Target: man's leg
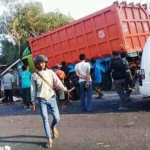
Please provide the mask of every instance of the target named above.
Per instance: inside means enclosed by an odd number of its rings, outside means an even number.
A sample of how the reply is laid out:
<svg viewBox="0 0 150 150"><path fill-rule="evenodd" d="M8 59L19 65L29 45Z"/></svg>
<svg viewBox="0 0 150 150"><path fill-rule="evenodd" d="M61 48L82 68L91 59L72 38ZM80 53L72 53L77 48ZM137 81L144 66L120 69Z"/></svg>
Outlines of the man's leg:
<svg viewBox="0 0 150 150"><path fill-rule="evenodd" d="M81 110L85 111L86 110L85 101L85 83L87 82L84 81L82 82L80 82L80 95L81 105L80 106Z"/></svg>
<svg viewBox="0 0 150 150"><path fill-rule="evenodd" d="M4 90L5 97L6 101L6 103L8 103L9 93L9 91L8 90Z"/></svg>
<svg viewBox="0 0 150 150"><path fill-rule="evenodd" d="M87 111L92 111L93 107L92 106L92 90L93 92L92 87L92 82L90 82L89 87L87 89Z"/></svg>
<svg viewBox="0 0 150 150"><path fill-rule="evenodd" d="M10 103L11 103L15 102L13 100L13 91L12 90L8 90L8 95Z"/></svg>
<svg viewBox="0 0 150 150"><path fill-rule="evenodd" d="M100 84L96 83L98 84L93 84L93 89L98 93L98 97L94 98L96 99L99 99L104 95L101 91L101 89Z"/></svg>
<svg viewBox="0 0 150 150"><path fill-rule="evenodd" d="M22 107L27 108L26 99L26 90L27 89L23 88L20 90L22 91L21 96L22 94L23 104L24 106Z"/></svg>
<svg viewBox="0 0 150 150"><path fill-rule="evenodd" d="M59 110L58 107L57 102L55 96L53 99L52 97L49 101L48 99L48 103L50 107L53 118L52 125L51 126L52 128L56 127L56 126L60 120Z"/></svg>
<svg viewBox="0 0 150 150"><path fill-rule="evenodd" d="M135 88L135 84L133 80L130 80L128 84L128 90L127 88L126 95L127 101L132 101L133 100L130 96L132 92L133 92Z"/></svg>
<svg viewBox="0 0 150 150"><path fill-rule="evenodd" d="M59 133L56 127L58 123L60 120L60 116L58 107L56 99L56 97L51 98L49 101L48 99L48 104L50 107L53 118L52 125L51 123L52 136L53 138L57 138L59 135Z"/></svg>
<svg viewBox="0 0 150 150"><path fill-rule="evenodd" d="M47 101L42 99L39 99L39 102L40 110L43 122L44 128L46 135L46 136L49 140L53 137L51 137L51 132L49 123L48 114Z"/></svg>
<svg viewBox="0 0 150 150"><path fill-rule="evenodd" d="M28 107L28 109L31 104L31 95L30 88L25 88L26 90L26 95L25 99L27 107Z"/></svg>
<svg viewBox="0 0 150 150"><path fill-rule="evenodd" d="M48 148L52 148L53 141L52 140L52 135L49 123L48 114L48 105L49 107L48 102L47 100L39 99L39 104L42 118L45 132L46 133L47 141L46 147Z"/></svg>
<svg viewBox="0 0 150 150"><path fill-rule="evenodd" d="M119 80L114 80L114 83L116 91L118 94L123 105L125 104L125 97L124 90L125 80L123 79Z"/></svg>
<svg viewBox="0 0 150 150"><path fill-rule="evenodd" d="M128 89L125 94L125 95L127 99L127 101L132 101L132 98L130 97L131 93L135 90L131 88L128 88Z"/></svg>
<svg viewBox="0 0 150 150"><path fill-rule="evenodd" d="M59 93L59 100L60 108L66 108L66 105L64 104L65 102L65 95L64 91L60 90L58 91Z"/></svg>

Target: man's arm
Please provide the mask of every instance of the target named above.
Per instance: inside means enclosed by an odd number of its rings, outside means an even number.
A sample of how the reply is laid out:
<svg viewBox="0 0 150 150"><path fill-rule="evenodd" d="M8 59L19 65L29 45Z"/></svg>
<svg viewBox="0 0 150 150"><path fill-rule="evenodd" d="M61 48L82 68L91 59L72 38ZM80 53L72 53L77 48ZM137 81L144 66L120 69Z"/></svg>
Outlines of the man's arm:
<svg viewBox="0 0 150 150"><path fill-rule="evenodd" d="M126 72L130 80L134 80L133 79L130 69L128 61L126 60L125 64L126 70Z"/></svg>
<svg viewBox="0 0 150 150"><path fill-rule="evenodd" d="M20 84L20 76L18 72L17 77L17 85L19 88Z"/></svg>
<svg viewBox="0 0 150 150"><path fill-rule="evenodd" d="M34 103L35 103L36 97L36 86L35 81L33 76L31 76L31 102Z"/></svg>
<svg viewBox="0 0 150 150"><path fill-rule="evenodd" d="M89 82L90 80L90 76L91 78L90 73L90 68L88 68L87 71L86 82Z"/></svg>
<svg viewBox="0 0 150 150"><path fill-rule="evenodd" d="M13 74L11 78L12 89L14 89L15 85L14 78Z"/></svg>
<svg viewBox="0 0 150 150"><path fill-rule="evenodd" d="M4 85L3 76L1 79L1 91L4 91Z"/></svg>
<svg viewBox="0 0 150 150"><path fill-rule="evenodd" d="M60 90L65 91L67 91L67 89L63 84L62 82L56 74L57 73L54 73L51 69L52 79L53 77L54 86L56 86L60 88Z"/></svg>
<svg viewBox="0 0 150 150"><path fill-rule="evenodd" d="M80 75L79 71L77 70L76 69L76 75L80 78L82 79L86 79L86 76L84 76Z"/></svg>
<svg viewBox="0 0 150 150"><path fill-rule="evenodd" d="M91 77L90 73L91 71L90 65L89 63L86 71L86 80L85 87L88 88L89 86L90 79Z"/></svg>
<svg viewBox="0 0 150 150"><path fill-rule="evenodd" d="M70 89L68 90L63 84L56 74L51 70L53 80L54 86L56 86L61 90L65 92L69 93L74 89Z"/></svg>
<svg viewBox="0 0 150 150"><path fill-rule="evenodd" d="M114 71L113 61L112 63L111 61L109 71L112 72Z"/></svg>
<svg viewBox="0 0 150 150"><path fill-rule="evenodd" d="M106 71L102 65L100 65L100 69L104 74Z"/></svg>

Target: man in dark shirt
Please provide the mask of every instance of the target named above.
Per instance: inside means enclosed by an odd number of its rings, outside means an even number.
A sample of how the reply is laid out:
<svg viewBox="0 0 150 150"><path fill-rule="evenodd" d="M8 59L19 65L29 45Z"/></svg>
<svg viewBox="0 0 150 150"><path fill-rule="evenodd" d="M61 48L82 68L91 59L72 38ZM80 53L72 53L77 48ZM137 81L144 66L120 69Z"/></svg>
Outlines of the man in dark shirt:
<svg viewBox="0 0 150 150"><path fill-rule="evenodd" d="M135 88L135 84L134 80L132 76L132 73L131 73L128 61L126 59L126 54L124 51L122 54L121 52L121 57L126 69L126 73L125 84L125 89L126 93L125 93L127 101L130 102L131 102L133 98L130 97L131 93L133 92Z"/></svg>
<svg viewBox="0 0 150 150"><path fill-rule="evenodd" d="M114 85L117 92L120 98L121 102L121 107L120 105L119 109L127 109L126 106L126 101L124 91L125 81L126 73L125 64L124 66L123 62L121 58L119 58L119 53L115 51L113 51L112 54L112 59L113 59L110 66L110 70L112 73L112 77L114 81Z"/></svg>
<svg viewBox="0 0 150 150"><path fill-rule="evenodd" d="M61 70L64 71L67 77L69 76L69 72L70 68L69 70L68 66L66 66L66 62L64 61L61 62L62 67L61 65Z"/></svg>

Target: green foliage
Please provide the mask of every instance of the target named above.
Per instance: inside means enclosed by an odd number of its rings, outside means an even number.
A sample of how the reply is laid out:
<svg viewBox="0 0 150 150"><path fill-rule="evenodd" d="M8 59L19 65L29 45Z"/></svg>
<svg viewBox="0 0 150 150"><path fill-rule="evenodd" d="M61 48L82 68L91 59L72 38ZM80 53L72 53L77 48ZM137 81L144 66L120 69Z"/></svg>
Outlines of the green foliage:
<svg viewBox="0 0 150 150"><path fill-rule="evenodd" d="M11 31L11 35L13 34L15 41L19 41L21 38L25 38L29 37L31 33L38 34L40 34L49 30L52 30L56 28L66 24L74 20L69 16L66 16L61 13L58 11L54 13L55 12L51 12L46 14L43 12L43 8L41 4L42 3L34 2L36 3L31 3L25 4L25 6L19 11L15 14L13 18L10 22L10 26L9 31Z"/></svg>
<svg viewBox="0 0 150 150"><path fill-rule="evenodd" d="M9 63L16 59L17 57L16 58L17 54L18 49L17 51L17 45L13 45L13 44L6 40L2 40L1 42L3 46L4 52L3 50L3 55L5 58L5 62L3 63Z"/></svg>
<svg viewBox="0 0 150 150"><path fill-rule="evenodd" d="M34 34L38 35L44 32L55 29L68 23L73 21L73 18L69 15L67 16L59 12L60 11L54 12L50 12L46 14L44 13L43 8L41 3L37 2L31 3L26 3L25 5L21 5L18 1L20 0L0 0L0 2L7 4L8 6L9 11L1 16L0 17L0 33L10 34L8 35L15 41L16 45L9 45L9 50L6 51L6 49L4 45L4 43L2 43L3 47L4 54L5 54L7 58L11 57L9 60L13 59L15 57L20 57L27 43L26 39L32 35L30 34ZM16 6L12 10L12 5L8 5L9 4L13 3L16 2L13 6ZM10 55L12 56L7 56Z"/></svg>

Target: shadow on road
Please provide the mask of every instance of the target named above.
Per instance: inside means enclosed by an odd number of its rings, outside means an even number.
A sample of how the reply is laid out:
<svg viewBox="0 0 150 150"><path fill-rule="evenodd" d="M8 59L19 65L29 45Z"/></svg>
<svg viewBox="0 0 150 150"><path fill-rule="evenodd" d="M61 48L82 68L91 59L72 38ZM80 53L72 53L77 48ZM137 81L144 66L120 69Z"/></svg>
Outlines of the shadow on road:
<svg viewBox="0 0 150 150"><path fill-rule="evenodd" d="M45 139L45 137L44 136L30 135L15 135L17 136L12 136L0 137L0 143L4 143L3 144L7 143L8 145L8 143L11 144L32 144L40 146L44 146L45 143L43 142L39 142L42 140L40 139ZM40 140L37 140L38 139Z"/></svg>

